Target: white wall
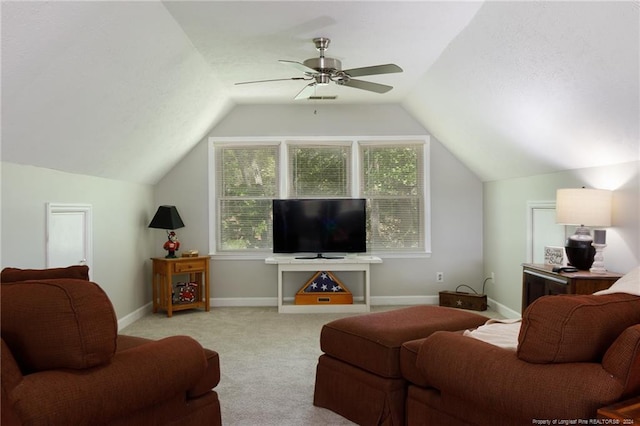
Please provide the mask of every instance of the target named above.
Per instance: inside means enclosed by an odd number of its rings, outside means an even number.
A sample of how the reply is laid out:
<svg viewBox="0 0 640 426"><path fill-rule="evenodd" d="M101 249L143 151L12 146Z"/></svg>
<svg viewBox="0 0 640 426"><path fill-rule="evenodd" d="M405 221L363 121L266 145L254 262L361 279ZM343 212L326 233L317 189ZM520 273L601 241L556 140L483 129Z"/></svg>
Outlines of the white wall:
<svg viewBox="0 0 640 426"><path fill-rule="evenodd" d="M432 256L428 258L400 259L385 258L382 265L372 265L371 286L373 303L403 302L411 299L418 303L428 296L436 296L441 289L453 289L461 283L479 288L483 278L482 235L482 183L436 140L431 138L431 168ZM263 136L355 136L426 135L427 131L398 105L351 106L302 105L239 105L214 128L210 135L218 137ZM208 253L208 223L207 140L204 140L154 187L156 204L176 204L186 226L178 231L183 249L197 249L202 253ZM224 260L214 259L211 266L211 294L217 304L275 304L277 291L276 266L265 265L263 260ZM435 283L435 277L438 271L445 272L445 283ZM292 294L302 285L303 281L292 287ZM163 254L159 244L156 255ZM356 296L358 291L351 289Z"/></svg>
<svg viewBox="0 0 640 426"><path fill-rule="evenodd" d="M584 187L614 190L612 227L607 229L607 246L604 253L605 268L614 272L626 273L640 263L640 162L635 161L611 166L580 169L516 179L488 182L484 184L484 253L485 275L495 271L496 282L489 286L487 294L498 302L517 312L521 312L522 270L521 264L526 262L527 226L527 202L536 201L555 201L556 190L560 188L575 188Z"/></svg>
<svg viewBox="0 0 640 426"><path fill-rule="evenodd" d="M151 302L151 231L147 226L156 208L153 202L153 191L151 186L67 173L46 169L3 162L1 172L1 255L0 262L2 267L45 268L45 242L46 202L91 204L93 212L93 265L90 272L92 280L96 282L106 291L114 306L118 319L130 314Z"/></svg>

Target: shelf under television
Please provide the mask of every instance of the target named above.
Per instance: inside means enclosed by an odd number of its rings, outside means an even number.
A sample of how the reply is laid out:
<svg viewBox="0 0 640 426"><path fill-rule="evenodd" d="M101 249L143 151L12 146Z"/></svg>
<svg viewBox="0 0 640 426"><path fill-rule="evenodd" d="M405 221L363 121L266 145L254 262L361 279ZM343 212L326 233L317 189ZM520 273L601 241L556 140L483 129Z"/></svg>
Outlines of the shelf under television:
<svg viewBox="0 0 640 426"><path fill-rule="evenodd" d="M275 256L266 258L265 263L277 265L278 269L278 313L361 313L370 311L370 264L383 263L378 256L358 255L337 259L298 259L292 256ZM364 273L364 294L363 299L360 303L346 304L324 304L298 305L285 299L283 292L283 273L288 272L297 272L299 271L359 271Z"/></svg>

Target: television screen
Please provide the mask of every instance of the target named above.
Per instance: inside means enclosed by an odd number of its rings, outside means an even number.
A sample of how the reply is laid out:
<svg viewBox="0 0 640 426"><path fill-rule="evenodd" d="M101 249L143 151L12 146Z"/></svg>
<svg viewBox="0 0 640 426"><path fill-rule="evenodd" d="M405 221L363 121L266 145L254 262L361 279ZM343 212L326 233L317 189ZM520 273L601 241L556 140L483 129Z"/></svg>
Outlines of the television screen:
<svg viewBox="0 0 640 426"><path fill-rule="evenodd" d="M366 204L365 199L274 199L273 204L273 253L315 253L317 257L322 257L322 253L353 253L366 252Z"/></svg>

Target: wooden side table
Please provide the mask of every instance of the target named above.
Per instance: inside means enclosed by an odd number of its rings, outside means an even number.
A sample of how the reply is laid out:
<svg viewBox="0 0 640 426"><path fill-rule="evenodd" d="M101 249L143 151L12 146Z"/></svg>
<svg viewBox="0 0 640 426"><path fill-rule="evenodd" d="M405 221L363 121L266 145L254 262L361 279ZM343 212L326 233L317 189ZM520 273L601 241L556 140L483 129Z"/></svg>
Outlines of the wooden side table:
<svg viewBox="0 0 640 426"><path fill-rule="evenodd" d="M153 268L153 312L156 313L160 309L165 310L170 318L175 311L198 308L203 308L208 312L210 309L210 298L209 269L210 259L207 255L198 257L166 258L152 258ZM173 281L174 275L189 275L189 281L197 284L196 301L187 303L174 303L173 298Z"/></svg>
<svg viewBox="0 0 640 426"><path fill-rule="evenodd" d="M620 421L617 423L609 423L612 424L627 425L636 424L640 424L640 396L629 400L598 409L597 414L597 419L613 419Z"/></svg>
<svg viewBox="0 0 640 426"><path fill-rule="evenodd" d="M553 272L553 265L533 264L523 264L523 281L522 304L522 312L523 314L528 305L541 296L559 294L591 294L597 291L603 290L608 288L623 275L622 274L611 272L600 274L592 273L588 271L581 271L570 273L563 273Z"/></svg>

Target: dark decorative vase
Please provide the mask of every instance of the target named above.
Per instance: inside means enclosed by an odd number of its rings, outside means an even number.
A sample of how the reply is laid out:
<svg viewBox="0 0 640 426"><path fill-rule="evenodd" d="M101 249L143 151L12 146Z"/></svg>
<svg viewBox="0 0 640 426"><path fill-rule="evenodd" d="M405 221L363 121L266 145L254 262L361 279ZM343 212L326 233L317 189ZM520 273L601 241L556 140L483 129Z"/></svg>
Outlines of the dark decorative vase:
<svg viewBox="0 0 640 426"><path fill-rule="evenodd" d="M581 270L589 270L593 263L596 250L592 245L592 238L590 233L579 233L576 230L576 233L568 238L565 246L565 250L569 264Z"/></svg>

